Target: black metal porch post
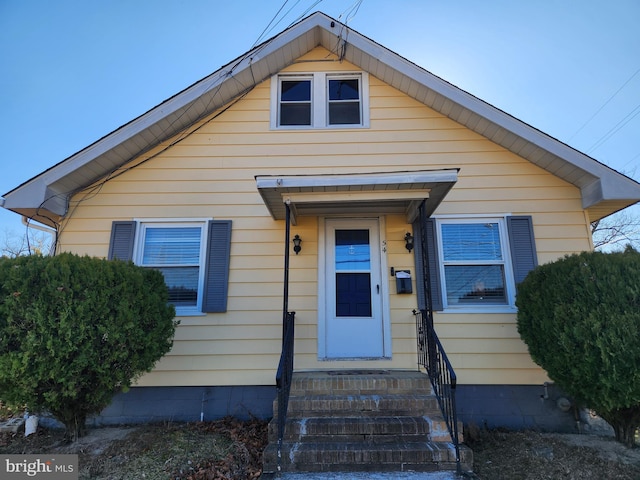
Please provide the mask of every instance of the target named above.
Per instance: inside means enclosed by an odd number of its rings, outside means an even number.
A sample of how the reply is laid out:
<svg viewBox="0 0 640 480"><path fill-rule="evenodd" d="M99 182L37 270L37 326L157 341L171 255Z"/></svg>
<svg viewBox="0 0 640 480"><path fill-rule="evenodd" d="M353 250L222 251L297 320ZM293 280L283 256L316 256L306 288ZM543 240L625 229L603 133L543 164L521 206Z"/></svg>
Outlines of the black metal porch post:
<svg viewBox="0 0 640 480"><path fill-rule="evenodd" d="M283 309L283 347L284 349L285 331L287 323L288 311L289 278L290 242L290 206L287 200L285 203L285 227L284 272Z"/></svg>

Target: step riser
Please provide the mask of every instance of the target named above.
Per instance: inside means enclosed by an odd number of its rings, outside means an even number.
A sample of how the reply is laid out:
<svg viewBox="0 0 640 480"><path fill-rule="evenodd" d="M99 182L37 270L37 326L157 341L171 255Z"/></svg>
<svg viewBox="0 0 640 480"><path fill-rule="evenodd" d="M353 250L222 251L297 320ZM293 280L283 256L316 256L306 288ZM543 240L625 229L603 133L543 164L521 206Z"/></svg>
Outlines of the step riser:
<svg viewBox="0 0 640 480"><path fill-rule="evenodd" d="M408 463L401 463L397 464L391 463L387 464L373 463L365 463L358 465L354 465L324 464L320 463L291 465L283 466L281 471L291 473L308 473L343 472L358 472L362 473L367 472L383 473L388 472L438 472L447 471L451 472L456 471L456 462L440 462L438 463L418 463L414 464ZM471 471L472 467L462 463L462 471ZM275 470L266 470L271 467L265 466L265 472L275 472Z"/></svg>
<svg viewBox="0 0 640 480"><path fill-rule="evenodd" d="M283 438L284 442L349 442L360 439L374 443L385 443L403 440L410 438L418 440L439 443L451 443L452 439L444 422L428 419L425 425L414 429L401 431L393 426L382 426L374 428L360 428L349 426L342 428L338 426L333 427L307 428L302 428L298 421L287 421ZM268 437L270 442L277 442L277 422L269 422ZM462 443L464 439L462 434L463 428L461 423L459 429L459 442Z"/></svg>
<svg viewBox="0 0 640 480"><path fill-rule="evenodd" d="M348 434L346 435L307 435L298 438L288 437L283 440L287 443L297 442L298 443L310 443L319 444L324 443L345 444L350 443L377 444L397 444L404 441L417 442L430 442L429 435L368 435Z"/></svg>
<svg viewBox="0 0 640 480"><path fill-rule="evenodd" d="M285 429L285 439L305 441L307 437L330 437L341 438L350 436L369 437L390 437L417 436L428 437L430 430L430 422L423 417L372 417L330 418L311 418L292 420L288 420ZM272 421L269 426L270 435L276 435L278 426Z"/></svg>
<svg viewBox="0 0 640 480"><path fill-rule="evenodd" d="M352 444L345 447L335 446L335 444L323 445L321 450L318 445L306 444L296 444L285 446L282 451L283 463L282 467L284 471L366 471L369 465L376 465L375 470L409 470L408 465L413 465L412 470L423 471L446 470L452 466L455 470L455 452L452 446L436 448L426 443L409 443L387 448L383 445L371 445L360 448ZM266 465L276 461L276 449L266 449L265 454ZM461 452L461 464L466 465L470 464L471 452L464 448ZM423 467L414 467L421 464Z"/></svg>
<svg viewBox="0 0 640 480"><path fill-rule="evenodd" d="M287 417L292 418L312 416L353 416L354 414L376 416L374 415L415 416L439 414L439 407L435 397L420 396L406 397L402 396L356 395L343 397L334 396L320 397L295 397L289 399ZM273 412L278 412L276 407Z"/></svg>
<svg viewBox="0 0 640 480"><path fill-rule="evenodd" d="M411 377L405 378L398 378L390 376L335 376L326 375L317 377L296 379L292 382L290 396L325 395L390 394L392 395L417 394L432 395L432 389L428 379Z"/></svg>

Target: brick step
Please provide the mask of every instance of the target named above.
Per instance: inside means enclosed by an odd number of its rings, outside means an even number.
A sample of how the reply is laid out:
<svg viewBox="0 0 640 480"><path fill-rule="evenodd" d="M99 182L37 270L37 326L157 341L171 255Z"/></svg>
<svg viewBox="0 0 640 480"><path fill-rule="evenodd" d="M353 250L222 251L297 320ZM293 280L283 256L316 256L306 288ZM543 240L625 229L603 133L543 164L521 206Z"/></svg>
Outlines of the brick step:
<svg viewBox="0 0 640 480"><path fill-rule="evenodd" d="M297 396L289 398L287 418L296 418L326 416L351 416L358 415L373 416L377 415L388 416L408 416L439 415L440 412L436 397L431 396L406 394L402 395L391 395L383 396L375 395L310 395L302 397ZM278 412L276 407L273 412Z"/></svg>
<svg viewBox="0 0 640 480"><path fill-rule="evenodd" d="M318 472L323 471L398 471L435 471L456 469L455 452L453 445L449 443L415 442L402 442L377 444L373 443L353 442L355 443L336 443L330 444L300 443L284 444L282 448L282 471ZM264 452L265 472L274 471L277 467L277 447L271 443ZM470 470L472 453L468 447L461 446L461 461L463 469Z"/></svg>
<svg viewBox="0 0 640 480"><path fill-rule="evenodd" d="M290 395L295 396L318 395L318 394L337 395L377 394L383 395L392 394L432 394L432 388L427 376L418 372L370 370L352 372L346 371L294 373Z"/></svg>
<svg viewBox="0 0 640 480"><path fill-rule="evenodd" d="M344 442L367 441L378 443L390 442L402 439L412 439L418 441L451 442L451 436L444 421L441 416L434 415L427 417L378 416L368 417L311 417L287 419L284 435L285 441L314 442L326 441L335 442ZM273 421L269 423L269 442L277 442L277 422ZM463 441L461 422L459 428L459 442Z"/></svg>
<svg viewBox="0 0 640 480"><path fill-rule="evenodd" d="M314 417L291 420L287 422L285 429L285 436L286 440L315 441L328 438L335 441L362 441L370 440L376 442L391 441L395 438L406 436L418 437L427 442L430 431L430 422L425 417L397 417L378 416L376 417ZM277 426L270 422L270 434L275 434Z"/></svg>
<svg viewBox="0 0 640 480"><path fill-rule="evenodd" d="M294 372L280 459L278 463L277 420L277 401L274 402L274 417L269 426L269 444L264 453L264 473L275 473L279 462L284 472L383 471L387 472L456 470L455 450L428 377L418 372L360 371L347 372ZM473 456L469 448L461 445L461 468L466 471L472 470ZM461 424L459 424L459 442L463 441Z"/></svg>

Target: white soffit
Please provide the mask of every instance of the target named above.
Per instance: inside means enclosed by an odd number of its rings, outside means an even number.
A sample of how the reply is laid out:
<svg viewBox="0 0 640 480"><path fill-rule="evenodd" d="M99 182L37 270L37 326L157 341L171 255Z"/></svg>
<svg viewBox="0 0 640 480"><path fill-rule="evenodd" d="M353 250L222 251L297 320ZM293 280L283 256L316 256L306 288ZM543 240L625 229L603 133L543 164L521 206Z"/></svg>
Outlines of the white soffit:
<svg viewBox="0 0 640 480"><path fill-rule="evenodd" d="M284 176L274 175L256 176L256 184L266 206L274 219L279 220L285 219L286 213L285 203L289 204L292 216L291 220L294 225L300 216L337 215L371 215L404 214L409 224L416 218L419 205L424 199L427 216L432 213L457 181L458 169L439 170L408 171L398 172Z"/></svg>

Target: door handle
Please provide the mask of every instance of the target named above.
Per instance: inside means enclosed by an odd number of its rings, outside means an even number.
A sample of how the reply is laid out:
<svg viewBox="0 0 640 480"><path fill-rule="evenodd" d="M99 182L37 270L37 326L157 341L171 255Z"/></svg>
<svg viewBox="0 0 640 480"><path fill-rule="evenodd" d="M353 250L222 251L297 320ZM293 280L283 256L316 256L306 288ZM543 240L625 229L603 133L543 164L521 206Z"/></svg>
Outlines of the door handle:
<svg viewBox="0 0 640 480"><path fill-rule="evenodd" d="M380 292L380 286L378 283L376 286L377 290L377 294L381 293Z"/></svg>

